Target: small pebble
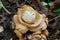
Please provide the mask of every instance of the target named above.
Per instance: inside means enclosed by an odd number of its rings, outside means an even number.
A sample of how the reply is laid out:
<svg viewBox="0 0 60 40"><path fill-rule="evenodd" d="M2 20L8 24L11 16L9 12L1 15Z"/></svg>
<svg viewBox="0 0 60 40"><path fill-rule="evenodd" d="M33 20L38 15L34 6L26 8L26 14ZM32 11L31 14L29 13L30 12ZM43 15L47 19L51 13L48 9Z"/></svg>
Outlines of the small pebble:
<svg viewBox="0 0 60 40"><path fill-rule="evenodd" d="M0 26L0 32L3 32L4 30L2 26Z"/></svg>

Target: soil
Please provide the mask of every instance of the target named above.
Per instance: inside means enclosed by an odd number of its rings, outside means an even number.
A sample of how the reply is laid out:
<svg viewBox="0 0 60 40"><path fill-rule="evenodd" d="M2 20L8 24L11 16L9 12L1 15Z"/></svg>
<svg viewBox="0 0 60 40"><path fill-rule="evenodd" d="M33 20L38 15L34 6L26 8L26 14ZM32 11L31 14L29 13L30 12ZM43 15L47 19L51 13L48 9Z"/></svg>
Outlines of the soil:
<svg viewBox="0 0 60 40"><path fill-rule="evenodd" d="M12 38L13 40L18 40L18 39L13 31L11 23L12 24L12 17L13 17L13 15L15 15L17 13L17 9L26 4L26 5L29 5L32 6L34 9L41 13L42 12L43 13L38 5L36 6L35 3L33 3L30 0L2 0L2 2L6 9L10 12L11 12L11 14L7 13L3 8L0 10L0 24L4 28L4 31L0 33L0 40L10 40ZM60 40L60 23L57 21L55 20L50 21L49 24L47 28L49 32L49 36L47 37L48 40ZM55 16L49 15L49 14L47 16L49 18L49 20L53 19L54 17L56 17L56 13ZM45 11L45 10L42 10ZM40 12L41 11L41 12ZM53 13L54 14L54 13ZM29 33L28 33L29 34ZM26 35L25 36L26 36ZM26 40L27 40L27 39Z"/></svg>

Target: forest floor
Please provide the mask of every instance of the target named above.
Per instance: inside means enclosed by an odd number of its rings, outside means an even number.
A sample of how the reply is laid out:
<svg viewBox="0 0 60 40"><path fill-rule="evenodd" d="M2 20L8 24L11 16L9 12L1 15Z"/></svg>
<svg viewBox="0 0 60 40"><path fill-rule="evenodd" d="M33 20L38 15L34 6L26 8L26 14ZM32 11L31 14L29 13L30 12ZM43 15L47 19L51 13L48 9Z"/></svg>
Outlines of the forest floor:
<svg viewBox="0 0 60 40"><path fill-rule="evenodd" d="M0 24L4 29L4 31L0 33L0 40L12 40L10 39L14 40L18 40L18 39L12 29L12 24L11 26L12 22L12 18L14 14L15 15L17 13L17 9L26 4L26 5L30 5L31 6L40 13L44 13L48 18L49 20L49 24L47 28L49 32L49 36L46 38L49 40L60 40L60 21L55 20L54 18L58 16L58 15L52 12L51 12L47 9L50 7L46 7L48 8L43 10L43 8L41 6L37 0L37 2L35 1L29 1L31 0L28 1L24 0L26 1L22 0L17 0L19 1L15 0L3 0L0 2L2 2L4 6L8 11L7 10L7 13L3 7L0 11ZM40 6L42 9L41 11Z"/></svg>

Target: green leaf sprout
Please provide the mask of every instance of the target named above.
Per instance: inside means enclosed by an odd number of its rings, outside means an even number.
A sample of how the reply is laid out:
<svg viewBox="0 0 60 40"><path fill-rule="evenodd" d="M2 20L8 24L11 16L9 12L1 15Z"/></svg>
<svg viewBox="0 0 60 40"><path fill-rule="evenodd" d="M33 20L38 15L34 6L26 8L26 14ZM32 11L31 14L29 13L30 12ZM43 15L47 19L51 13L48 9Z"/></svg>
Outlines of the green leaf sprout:
<svg viewBox="0 0 60 40"><path fill-rule="evenodd" d="M4 8L3 7L3 4L0 2L0 9Z"/></svg>

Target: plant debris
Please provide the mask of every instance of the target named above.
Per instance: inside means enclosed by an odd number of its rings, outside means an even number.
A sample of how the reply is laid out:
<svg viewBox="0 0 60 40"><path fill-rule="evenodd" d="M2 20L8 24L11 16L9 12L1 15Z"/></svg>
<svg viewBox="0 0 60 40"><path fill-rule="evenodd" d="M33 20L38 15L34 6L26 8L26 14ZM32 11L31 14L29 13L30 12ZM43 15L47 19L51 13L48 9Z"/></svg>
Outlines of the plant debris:
<svg viewBox="0 0 60 40"><path fill-rule="evenodd" d="M17 9L22 7L22 6L26 4L27 5L31 6L32 7L37 11L42 14L44 13L48 18L49 20L49 24L47 28L49 32L49 36L46 38L49 40L60 40L60 15L59 17L60 13L60 10L59 12L60 9L59 10L60 7L60 1L58 0L35 0L37 1L33 0L0 0L0 24L3 28L5 30L1 32L0 35L0 40L10 40L11 37L13 40L18 40L18 38L17 38L15 33L13 32L12 25L12 20L13 18L12 17L17 13ZM25 38L23 39L27 40L29 39L27 39L28 35L29 32L26 32L28 33L23 35L25 35ZM43 5L44 3L43 7L41 4L42 4L42 2L44 2ZM32 33L31 31L30 33ZM2 4L1 5L1 3L2 3ZM52 5L51 6L51 4L52 4ZM3 6L2 7L2 5L3 5ZM58 7L59 7L59 8L58 9Z"/></svg>

